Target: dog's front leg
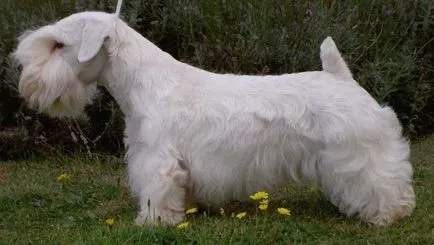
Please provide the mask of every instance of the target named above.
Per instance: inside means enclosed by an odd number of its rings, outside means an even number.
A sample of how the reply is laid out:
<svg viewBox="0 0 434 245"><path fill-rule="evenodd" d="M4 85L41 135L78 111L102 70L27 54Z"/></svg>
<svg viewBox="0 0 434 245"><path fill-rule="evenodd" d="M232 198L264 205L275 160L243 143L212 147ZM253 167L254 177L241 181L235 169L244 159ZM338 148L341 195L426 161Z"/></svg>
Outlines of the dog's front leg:
<svg viewBox="0 0 434 245"><path fill-rule="evenodd" d="M129 175L129 183L133 193L138 198L139 204L139 211L136 220L136 224L140 225L147 224L155 224L160 221L165 224L171 225L175 225L181 221L184 217L185 204L186 200L186 189L189 179L188 171L182 168L178 163L178 159L162 152L147 152L146 154L142 152L129 159L128 167Z"/></svg>

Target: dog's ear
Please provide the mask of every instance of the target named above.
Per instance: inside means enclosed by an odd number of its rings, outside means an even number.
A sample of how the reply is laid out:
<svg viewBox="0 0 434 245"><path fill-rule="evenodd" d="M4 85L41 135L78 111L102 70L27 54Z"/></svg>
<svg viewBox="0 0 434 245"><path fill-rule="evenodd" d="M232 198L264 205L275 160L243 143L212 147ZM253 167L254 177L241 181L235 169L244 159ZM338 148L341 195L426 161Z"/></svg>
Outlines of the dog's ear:
<svg viewBox="0 0 434 245"><path fill-rule="evenodd" d="M100 50L105 40L108 36L108 28L101 23L90 22L92 23L86 23L83 29L82 38L80 47L78 55L78 61L81 63L86 62L90 60L95 57Z"/></svg>

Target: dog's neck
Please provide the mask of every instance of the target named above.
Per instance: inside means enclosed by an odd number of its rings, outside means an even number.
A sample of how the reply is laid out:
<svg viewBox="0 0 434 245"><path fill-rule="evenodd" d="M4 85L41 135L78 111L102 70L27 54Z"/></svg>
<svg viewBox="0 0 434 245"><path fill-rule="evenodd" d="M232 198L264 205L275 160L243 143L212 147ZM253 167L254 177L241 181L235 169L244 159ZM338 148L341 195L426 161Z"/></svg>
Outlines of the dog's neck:
<svg viewBox="0 0 434 245"><path fill-rule="evenodd" d="M176 76L176 71L181 69L185 64L179 62L167 53L161 50L155 45L129 27L121 21L119 21L115 36L107 46L109 57L108 61L104 67L98 82L108 90L111 95L115 98L125 116L135 115L136 116L145 116L147 110L162 97L166 96L175 87L179 80Z"/></svg>

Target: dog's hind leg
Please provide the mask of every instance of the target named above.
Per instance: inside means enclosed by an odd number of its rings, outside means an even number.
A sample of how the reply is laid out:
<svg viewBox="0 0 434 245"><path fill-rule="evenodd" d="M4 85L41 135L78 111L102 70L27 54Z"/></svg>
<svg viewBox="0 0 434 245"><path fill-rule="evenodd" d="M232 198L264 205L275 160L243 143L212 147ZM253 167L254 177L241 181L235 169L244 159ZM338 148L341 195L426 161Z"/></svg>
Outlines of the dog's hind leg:
<svg viewBox="0 0 434 245"><path fill-rule="evenodd" d="M380 127L381 133L362 135L358 138L341 142L329 143L321 156L321 161L318 165L320 177L319 181L326 195L345 215L358 215L363 221L377 225L389 225L398 219L410 215L415 205L415 197L412 185L412 168L409 162L409 144L401 137L400 128L397 124L391 123L386 127ZM386 107L383 111L387 122L397 121Z"/></svg>
<svg viewBox="0 0 434 245"><path fill-rule="evenodd" d="M188 171L184 169L178 164L178 160L169 154L165 154L160 151L155 152L141 152L136 156L130 157L128 165L129 177L129 183L132 191L139 201L139 211L136 220L136 224L140 225L145 224L155 224L160 221L164 224L175 225L181 221L185 215L185 209L187 194L187 187L189 180Z"/></svg>

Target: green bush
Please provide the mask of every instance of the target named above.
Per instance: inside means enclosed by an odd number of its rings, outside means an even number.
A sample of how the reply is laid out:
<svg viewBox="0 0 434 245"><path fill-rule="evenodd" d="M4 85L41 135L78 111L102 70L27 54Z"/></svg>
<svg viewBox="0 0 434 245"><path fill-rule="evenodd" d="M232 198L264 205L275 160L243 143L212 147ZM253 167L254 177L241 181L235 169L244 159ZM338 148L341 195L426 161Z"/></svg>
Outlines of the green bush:
<svg viewBox="0 0 434 245"><path fill-rule="evenodd" d="M329 35L333 37L359 83L380 103L392 106L398 114L409 136L416 136L433 129L434 121L433 68L434 4L431 0L397 1L388 0L358 1L327 0L319 1L264 1L256 0L242 1L208 0L183 1L175 0L126 0L122 13L124 20L146 37L179 60L213 71L249 74L277 74L320 69L319 46L324 38ZM0 129L0 156L18 156L23 154L23 149L29 152L55 150L70 151L81 150L122 153L123 116L110 96L104 91L88 109L88 118L79 121L51 119L27 109L17 94L18 70L8 57L16 44L17 35L30 27L43 25L78 11L89 10L113 11L116 0L49 0L3 0L0 4Z"/></svg>

